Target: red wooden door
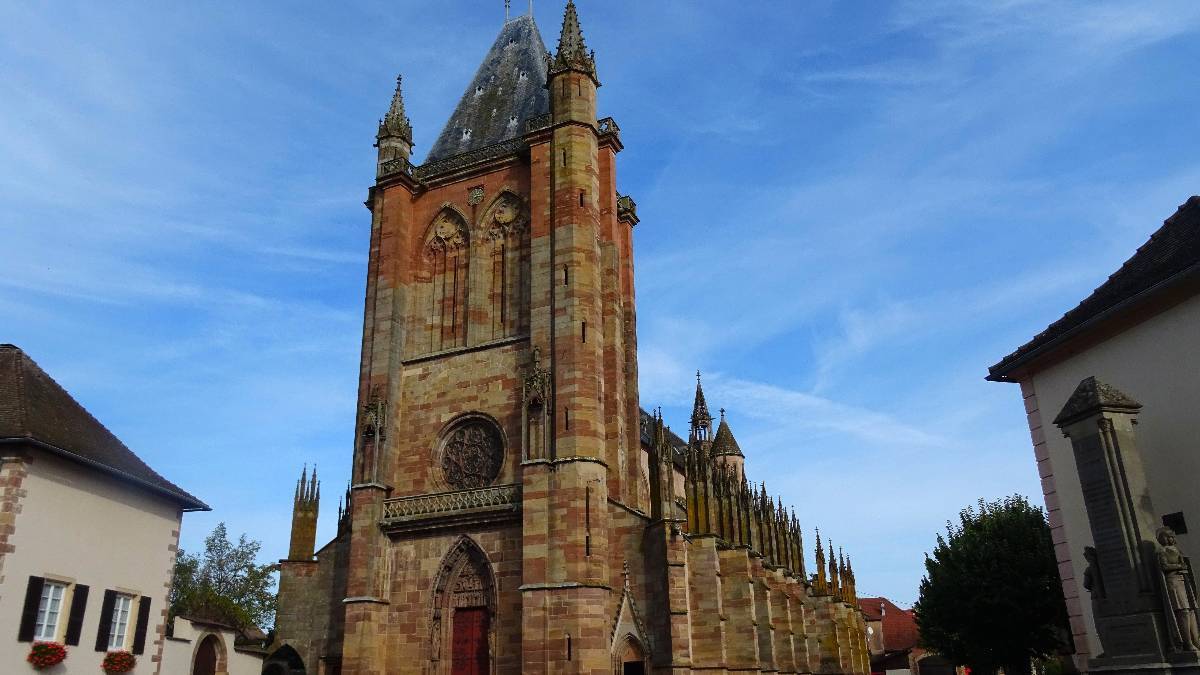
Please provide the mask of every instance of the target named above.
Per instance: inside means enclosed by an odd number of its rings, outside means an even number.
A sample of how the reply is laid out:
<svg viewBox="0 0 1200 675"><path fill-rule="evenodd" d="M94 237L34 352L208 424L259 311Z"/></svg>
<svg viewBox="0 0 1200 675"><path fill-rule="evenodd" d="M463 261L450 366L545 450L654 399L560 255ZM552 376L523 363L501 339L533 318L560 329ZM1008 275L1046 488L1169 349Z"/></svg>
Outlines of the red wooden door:
<svg viewBox="0 0 1200 675"><path fill-rule="evenodd" d="M452 675L488 675L488 618L486 608L458 608L454 614L453 637Z"/></svg>

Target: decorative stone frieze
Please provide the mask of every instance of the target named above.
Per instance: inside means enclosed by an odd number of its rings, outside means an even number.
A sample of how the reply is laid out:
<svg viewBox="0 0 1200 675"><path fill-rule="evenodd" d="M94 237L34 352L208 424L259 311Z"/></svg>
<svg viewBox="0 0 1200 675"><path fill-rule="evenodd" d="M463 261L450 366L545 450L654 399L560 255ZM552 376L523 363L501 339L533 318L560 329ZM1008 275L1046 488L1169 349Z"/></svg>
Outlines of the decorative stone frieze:
<svg viewBox="0 0 1200 675"><path fill-rule="evenodd" d="M446 528L460 525L509 520L520 517L520 485L512 484L384 500L383 505L383 515L379 526L387 533Z"/></svg>

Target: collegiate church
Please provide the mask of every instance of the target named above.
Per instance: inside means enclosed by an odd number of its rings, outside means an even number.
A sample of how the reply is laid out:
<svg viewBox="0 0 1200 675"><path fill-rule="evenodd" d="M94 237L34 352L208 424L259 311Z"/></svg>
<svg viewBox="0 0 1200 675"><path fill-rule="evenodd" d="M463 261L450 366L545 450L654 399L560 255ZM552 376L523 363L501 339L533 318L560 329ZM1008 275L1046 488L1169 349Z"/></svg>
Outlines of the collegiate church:
<svg viewBox="0 0 1200 675"><path fill-rule="evenodd" d="M377 134L377 178L366 203L371 213L371 234L352 480L334 539L315 551L319 487L315 473L297 485L289 556L281 563L276 638L263 672L355 675L412 674L868 673L868 654L851 563L816 537L816 572L809 576L799 520L743 473L743 455L722 412L716 430L699 381L686 442L639 406L632 229L638 222L634 200L617 192L616 160L623 147L616 121L597 117L598 77L594 54L586 49L575 6L568 1L556 52L548 53L531 15L508 20L421 166L410 163L413 136L399 86Z"/></svg>

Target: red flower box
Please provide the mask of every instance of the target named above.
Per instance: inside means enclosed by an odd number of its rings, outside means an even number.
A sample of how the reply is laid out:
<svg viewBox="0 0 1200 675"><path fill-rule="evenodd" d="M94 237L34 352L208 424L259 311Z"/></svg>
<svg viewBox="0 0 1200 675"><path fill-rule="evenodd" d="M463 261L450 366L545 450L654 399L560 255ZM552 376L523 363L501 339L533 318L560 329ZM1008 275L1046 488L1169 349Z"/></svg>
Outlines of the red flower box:
<svg viewBox="0 0 1200 675"><path fill-rule="evenodd" d="M102 663L102 670L106 673L127 673L132 671L136 664L136 658L128 651L120 650L118 651L111 651L107 653Z"/></svg>
<svg viewBox="0 0 1200 675"><path fill-rule="evenodd" d="M42 670L58 664L65 660L67 655L67 651L63 645L53 642L34 642L26 659L35 670Z"/></svg>

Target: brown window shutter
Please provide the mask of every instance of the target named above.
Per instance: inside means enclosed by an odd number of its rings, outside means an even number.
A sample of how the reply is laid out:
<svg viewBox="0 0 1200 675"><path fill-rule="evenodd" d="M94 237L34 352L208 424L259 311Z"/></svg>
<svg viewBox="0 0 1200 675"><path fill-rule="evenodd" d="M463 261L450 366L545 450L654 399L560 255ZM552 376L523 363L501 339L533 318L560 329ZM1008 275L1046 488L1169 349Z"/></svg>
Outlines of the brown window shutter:
<svg viewBox="0 0 1200 675"><path fill-rule="evenodd" d="M85 610L90 588L86 585L76 584L74 590L71 601L70 612L64 641L66 645L75 646L79 644Z"/></svg>
<svg viewBox="0 0 1200 675"><path fill-rule="evenodd" d="M103 652L107 651L108 646L109 632L111 628L113 610L117 593L112 590L105 590L101 611L95 646L95 651Z"/></svg>
<svg viewBox="0 0 1200 675"><path fill-rule="evenodd" d="M30 576L27 587L26 595L22 612L18 635L18 640L23 643L32 641L35 633L38 610L45 581L43 577Z"/></svg>
<svg viewBox="0 0 1200 675"><path fill-rule="evenodd" d="M146 596L140 596L135 635L132 647L132 653L139 655L143 654L145 644L149 618L150 614L151 598Z"/></svg>

